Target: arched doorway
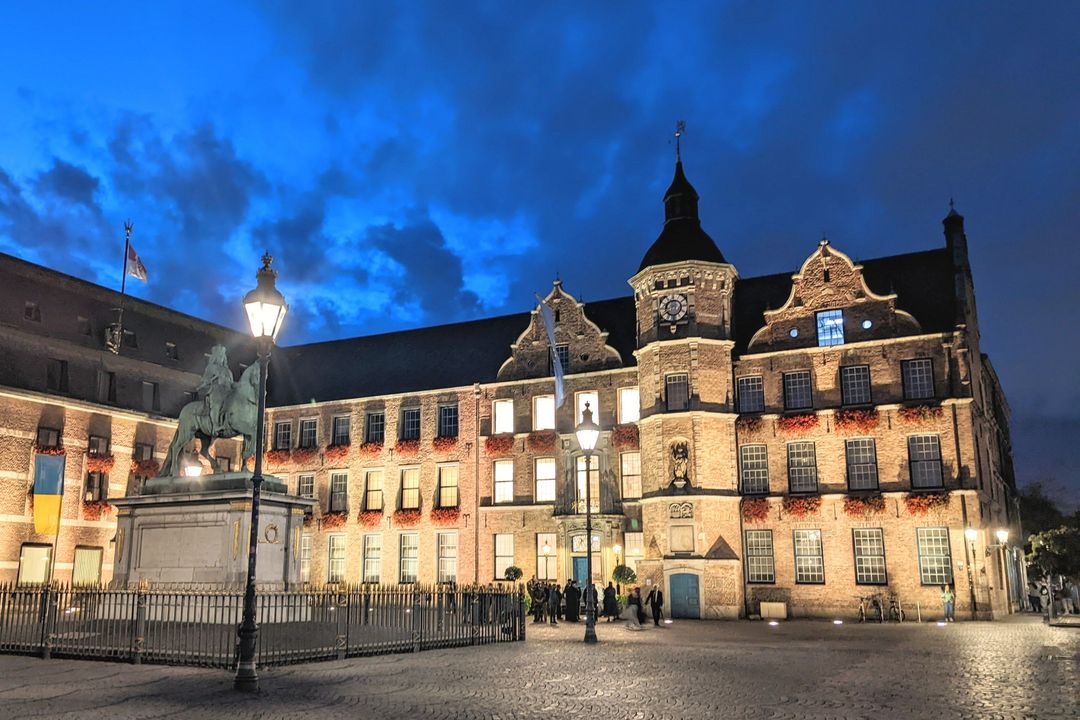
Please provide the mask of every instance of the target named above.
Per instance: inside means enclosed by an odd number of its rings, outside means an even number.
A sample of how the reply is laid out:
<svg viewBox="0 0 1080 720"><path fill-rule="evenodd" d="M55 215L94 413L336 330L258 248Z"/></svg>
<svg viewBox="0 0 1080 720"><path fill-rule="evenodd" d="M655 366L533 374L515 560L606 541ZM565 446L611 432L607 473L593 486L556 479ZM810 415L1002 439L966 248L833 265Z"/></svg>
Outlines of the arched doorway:
<svg viewBox="0 0 1080 720"><path fill-rule="evenodd" d="M681 618L700 619L700 604L699 579L697 575L689 573L678 573L670 575L670 602L672 618Z"/></svg>

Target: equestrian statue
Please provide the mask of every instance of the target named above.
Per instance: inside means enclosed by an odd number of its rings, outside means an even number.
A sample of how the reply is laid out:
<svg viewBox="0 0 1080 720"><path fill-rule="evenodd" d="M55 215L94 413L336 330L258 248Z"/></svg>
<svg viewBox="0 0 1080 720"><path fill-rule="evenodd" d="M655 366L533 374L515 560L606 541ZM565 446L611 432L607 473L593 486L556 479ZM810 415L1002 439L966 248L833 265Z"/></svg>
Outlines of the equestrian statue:
<svg viewBox="0 0 1080 720"><path fill-rule="evenodd" d="M231 438L241 434L244 439L241 466L255 453L255 437L257 422L257 396L259 385L259 366L256 362L242 372L238 382L234 380L227 361L226 348L216 344L211 351L207 367L197 390L200 398L186 404L180 411L177 428L158 477L172 477L181 475L180 461L183 449L192 439L199 439L201 446L199 453L208 460L215 474L222 472L217 459L209 453L210 446L217 438Z"/></svg>

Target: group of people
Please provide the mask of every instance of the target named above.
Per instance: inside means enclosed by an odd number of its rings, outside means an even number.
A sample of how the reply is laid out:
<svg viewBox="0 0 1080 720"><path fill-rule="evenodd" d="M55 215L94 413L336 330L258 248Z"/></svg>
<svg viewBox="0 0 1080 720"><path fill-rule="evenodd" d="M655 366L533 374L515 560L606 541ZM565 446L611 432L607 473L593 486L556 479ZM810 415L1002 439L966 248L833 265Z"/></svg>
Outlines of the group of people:
<svg viewBox="0 0 1080 720"><path fill-rule="evenodd" d="M550 622L550 624L557 625L559 620L578 622L584 605L589 598L583 598L585 593L574 579L570 579L562 589L556 582L538 580L534 577L528 581L526 588L531 601L531 611L534 623ZM590 585L586 592L591 593L595 608L597 598L595 585Z"/></svg>
<svg viewBox="0 0 1080 720"><path fill-rule="evenodd" d="M1053 587L1053 599L1062 614L1076 614L1078 610L1076 600L1077 594L1075 586L1068 578L1062 578ZM1032 581L1028 583L1027 593L1032 612L1046 613L1051 599L1051 589L1045 581L1038 582Z"/></svg>
<svg viewBox="0 0 1080 720"><path fill-rule="evenodd" d="M664 599L663 592L659 586L654 586L643 601L641 595L640 587L633 587L628 594L626 607L619 617L626 622L626 627L631 630L641 630L647 619L644 607L649 607L655 627L661 627L661 620L663 616L663 605Z"/></svg>

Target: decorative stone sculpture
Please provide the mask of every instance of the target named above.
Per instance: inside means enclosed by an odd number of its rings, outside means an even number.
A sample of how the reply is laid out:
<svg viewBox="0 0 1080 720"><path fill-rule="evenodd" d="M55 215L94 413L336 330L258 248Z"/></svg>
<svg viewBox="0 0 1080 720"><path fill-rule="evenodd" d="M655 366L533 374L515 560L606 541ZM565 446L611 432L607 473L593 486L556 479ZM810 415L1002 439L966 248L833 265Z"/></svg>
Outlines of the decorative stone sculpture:
<svg viewBox="0 0 1080 720"><path fill-rule="evenodd" d="M688 467L689 465L688 459L689 455L688 443L684 442L674 442L671 447L673 476L672 481L677 488L682 488L689 483Z"/></svg>

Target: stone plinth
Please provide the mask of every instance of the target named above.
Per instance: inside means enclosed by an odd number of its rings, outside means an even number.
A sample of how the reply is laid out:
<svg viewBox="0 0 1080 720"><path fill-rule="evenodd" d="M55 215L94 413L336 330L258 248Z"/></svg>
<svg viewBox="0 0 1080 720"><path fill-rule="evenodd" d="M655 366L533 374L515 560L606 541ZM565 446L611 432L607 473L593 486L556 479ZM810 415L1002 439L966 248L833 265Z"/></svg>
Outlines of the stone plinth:
<svg viewBox="0 0 1080 720"><path fill-rule="evenodd" d="M170 586L203 587L210 589L242 589L246 582L251 510L251 474L239 472L197 477L155 478L147 482L141 496L111 500L118 509L113 581L115 587L133 587L147 581L152 587ZM277 478L265 477L261 492L256 579L261 589L291 589L300 586L300 553L304 514L314 505L314 500L287 495L285 485Z"/></svg>

